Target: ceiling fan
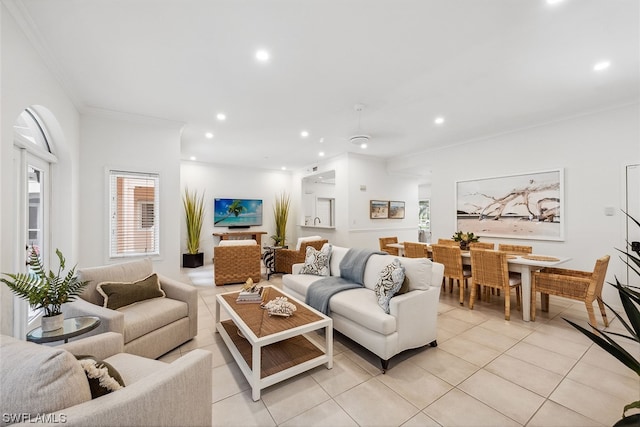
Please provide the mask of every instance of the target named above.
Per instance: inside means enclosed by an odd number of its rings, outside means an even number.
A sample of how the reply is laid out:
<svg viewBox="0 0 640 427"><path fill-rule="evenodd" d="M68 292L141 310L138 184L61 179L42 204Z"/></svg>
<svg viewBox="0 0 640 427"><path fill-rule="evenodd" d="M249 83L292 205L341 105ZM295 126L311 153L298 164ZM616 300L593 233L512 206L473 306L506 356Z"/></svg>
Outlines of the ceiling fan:
<svg viewBox="0 0 640 427"><path fill-rule="evenodd" d="M355 134L349 137L349 142L353 144L358 146L363 149L367 148L369 142L371 138L371 136L363 133L360 128L361 114L365 107L365 105L360 103L354 104L354 109L358 114L358 132Z"/></svg>

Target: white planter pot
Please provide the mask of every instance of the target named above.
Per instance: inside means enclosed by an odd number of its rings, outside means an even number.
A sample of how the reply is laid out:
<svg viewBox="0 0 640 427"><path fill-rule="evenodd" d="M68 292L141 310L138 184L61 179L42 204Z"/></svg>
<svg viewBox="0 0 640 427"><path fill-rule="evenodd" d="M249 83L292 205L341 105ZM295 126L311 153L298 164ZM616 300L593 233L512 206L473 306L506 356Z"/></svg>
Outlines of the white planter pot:
<svg viewBox="0 0 640 427"><path fill-rule="evenodd" d="M63 328L64 316L62 313L57 315L49 317L43 316L41 319L41 327L43 332L48 332Z"/></svg>

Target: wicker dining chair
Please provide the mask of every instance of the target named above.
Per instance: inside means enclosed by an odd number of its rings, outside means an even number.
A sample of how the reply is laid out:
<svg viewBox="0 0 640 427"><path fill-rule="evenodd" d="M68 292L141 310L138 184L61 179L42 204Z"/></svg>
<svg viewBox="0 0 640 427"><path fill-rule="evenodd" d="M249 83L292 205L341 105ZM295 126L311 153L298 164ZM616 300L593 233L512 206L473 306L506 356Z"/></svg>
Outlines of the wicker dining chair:
<svg viewBox="0 0 640 427"><path fill-rule="evenodd" d="M518 311L521 309L521 279L509 275L506 252L481 249L471 249L471 266L472 270L471 289L469 303L469 308L473 309L477 291L480 286L487 288L493 288L504 291L505 320L510 320L510 290L516 288L516 298Z"/></svg>
<svg viewBox="0 0 640 427"><path fill-rule="evenodd" d="M379 242L380 250L389 253L390 255L394 255L398 256L399 254L399 248L387 247L388 244L393 243L398 243L398 238L396 237L381 237L380 239L379 237Z"/></svg>
<svg viewBox="0 0 640 427"><path fill-rule="evenodd" d="M214 247L214 283L219 286L225 284L245 282L249 277L256 283L260 282L261 278L261 249L255 240L222 240L218 246Z"/></svg>
<svg viewBox="0 0 640 427"><path fill-rule="evenodd" d="M462 264L461 250L458 246L436 245L432 245L432 253L433 261L444 265L444 280L445 280L443 289L446 293L446 284L450 283L450 292L453 292L453 280L457 281L460 294L460 305L464 305L464 293L466 282L471 276L471 271L469 267Z"/></svg>
<svg viewBox="0 0 640 427"><path fill-rule="evenodd" d="M410 258L419 258L428 257L427 245L425 244L413 242L404 242L404 256Z"/></svg>
<svg viewBox="0 0 640 427"><path fill-rule="evenodd" d="M456 241L451 239L445 239L439 238L437 244L440 245L455 246L459 246L459 242Z"/></svg>
<svg viewBox="0 0 640 427"><path fill-rule="evenodd" d="M498 250L506 252L509 254L517 255L526 254L532 254L532 246L523 245L503 244L499 244Z"/></svg>
<svg viewBox="0 0 640 427"><path fill-rule="evenodd" d="M495 249L495 245L494 243L486 242L473 242L469 244L469 248L472 249L474 248L479 249L486 249L493 250Z"/></svg>
<svg viewBox="0 0 640 427"><path fill-rule="evenodd" d="M545 268L540 271L533 273L532 278L531 320L535 320L536 302L536 293L541 292L541 311L549 311L549 294L575 300L584 301L589 319L589 323L596 328L597 323L593 307L594 299L598 303L605 327L609 325L606 315L605 308L601 298L602 289L610 257L609 254L597 259L593 272L556 268Z"/></svg>

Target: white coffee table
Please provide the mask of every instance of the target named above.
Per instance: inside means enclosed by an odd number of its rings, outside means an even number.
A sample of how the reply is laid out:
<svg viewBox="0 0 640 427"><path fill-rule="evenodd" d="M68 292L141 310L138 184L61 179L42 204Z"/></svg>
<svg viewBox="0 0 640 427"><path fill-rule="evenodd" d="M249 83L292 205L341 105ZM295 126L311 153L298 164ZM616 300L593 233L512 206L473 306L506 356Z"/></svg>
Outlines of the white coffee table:
<svg viewBox="0 0 640 427"><path fill-rule="evenodd" d="M332 369L333 339L332 319L274 287L266 286L262 292L266 292L265 301L273 300L278 296L284 296L298 308L293 315L287 318L268 315L267 311L261 308L257 303L239 304L235 302L238 292L231 292L216 295L216 311L215 316L216 330L220 334L235 360L252 388L252 397L255 402L260 399L261 390L265 388L323 364ZM319 329L324 329L325 343L324 347L303 335ZM229 315L230 319L221 321L221 308Z"/></svg>

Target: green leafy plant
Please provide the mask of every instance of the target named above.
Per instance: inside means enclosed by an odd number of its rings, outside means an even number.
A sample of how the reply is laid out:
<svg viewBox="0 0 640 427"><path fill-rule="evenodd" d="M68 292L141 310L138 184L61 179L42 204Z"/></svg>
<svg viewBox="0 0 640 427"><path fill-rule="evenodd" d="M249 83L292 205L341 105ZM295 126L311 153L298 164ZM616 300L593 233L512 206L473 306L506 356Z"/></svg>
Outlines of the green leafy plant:
<svg viewBox="0 0 640 427"><path fill-rule="evenodd" d="M199 251L200 238L204 214L204 192L199 198L196 190L192 192L186 187L184 194L183 199L187 232L187 252L190 254L197 254Z"/></svg>
<svg viewBox="0 0 640 427"><path fill-rule="evenodd" d="M467 232L467 233L460 231L458 231L453 234L452 239L459 242L462 241L468 243L476 242L480 239L476 236L475 236L473 232Z"/></svg>
<svg viewBox="0 0 640 427"><path fill-rule="evenodd" d="M275 224L275 234L270 237L274 240L275 247L285 245L286 239L286 226L287 224L290 206L290 196L283 192L278 196L276 198L273 209Z"/></svg>
<svg viewBox="0 0 640 427"><path fill-rule="evenodd" d="M0 281L8 286L13 293L26 300L34 310L44 309L46 317L51 317L62 313L61 308L62 304L72 301L77 297L89 281L79 281L75 274L76 265L64 275L65 263L65 258L57 248L56 253L59 260L59 267L56 275L52 270L47 274L37 251L32 247L29 258L30 272L16 274L2 273L10 279L1 278Z"/></svg>
<svg viewBox="0 0 640 427"><path fill-rule="evenodd" d="M640 287L621 284L616 276L615 284L607 282L617 289L624 310L628 321L627 321L607 304L603 302L614 314L620 321L629 335L601 330L590 324L595 333L565 318L565 320L622 363L640 376L640 361L627 351L619 344L613 340L612 336L617 336L640 344L640 312L638 308L640 304ZM640 414L634 414L626 416L627 411L634 409L640 409L640 399L626 405L623 409L622 418L613 426L640 426ZM633 250L633 246L628 243L627 251L617 250L625 255L621 260L640 277L640 249ZM625 213L639 228L640 224L636 219Z"/></svg>

